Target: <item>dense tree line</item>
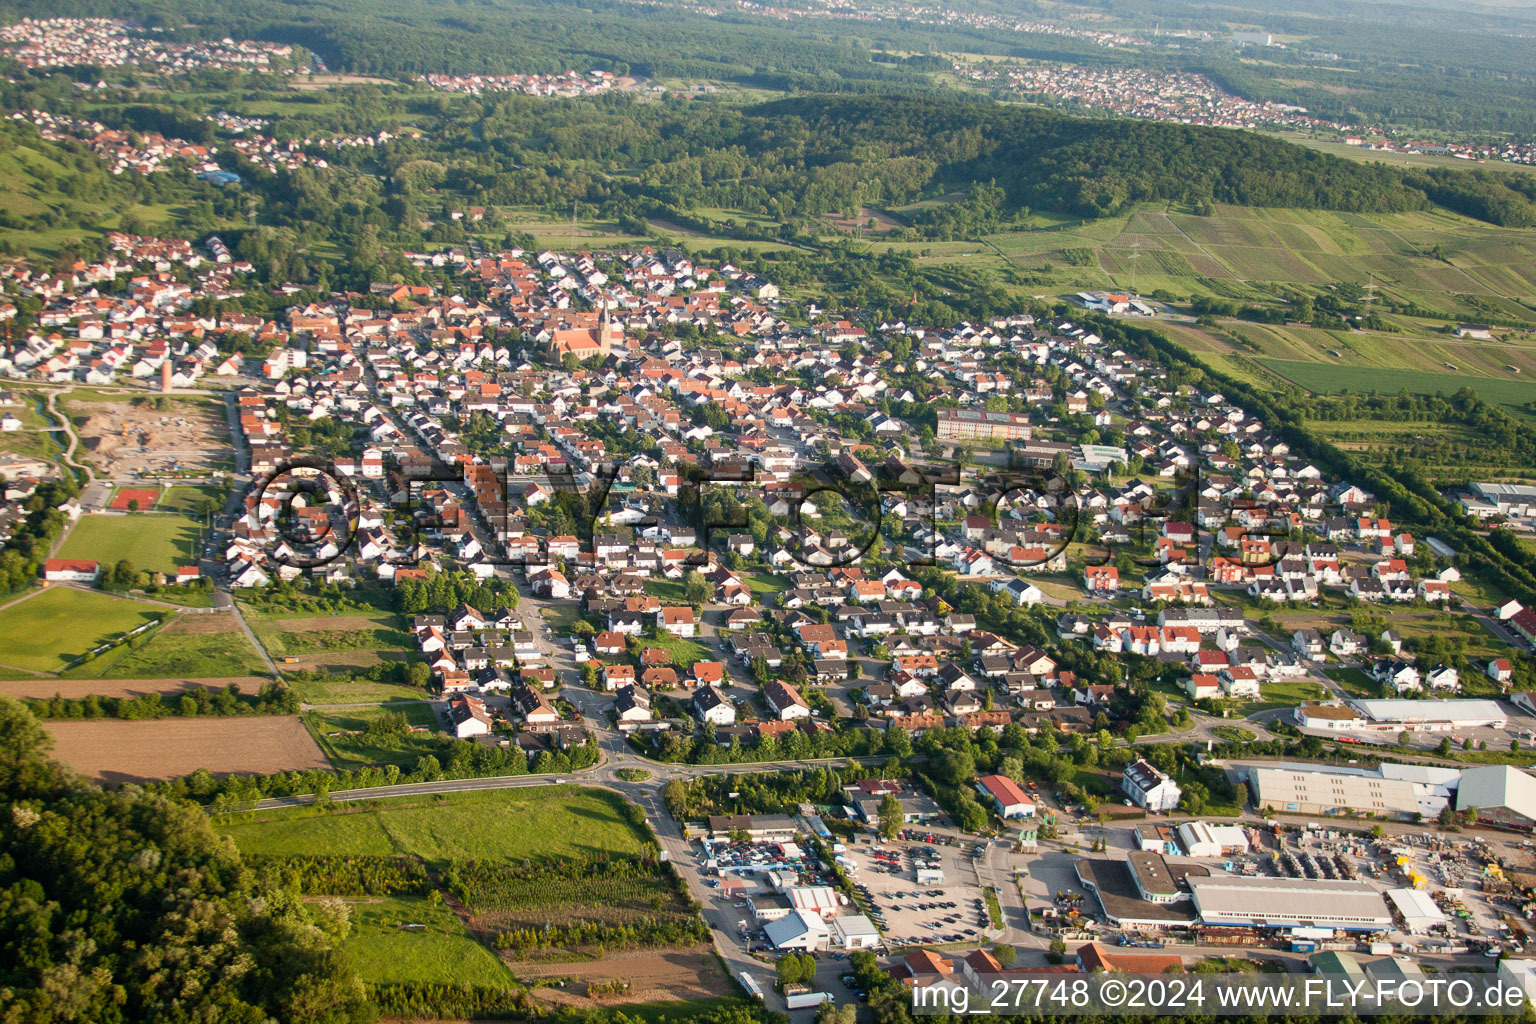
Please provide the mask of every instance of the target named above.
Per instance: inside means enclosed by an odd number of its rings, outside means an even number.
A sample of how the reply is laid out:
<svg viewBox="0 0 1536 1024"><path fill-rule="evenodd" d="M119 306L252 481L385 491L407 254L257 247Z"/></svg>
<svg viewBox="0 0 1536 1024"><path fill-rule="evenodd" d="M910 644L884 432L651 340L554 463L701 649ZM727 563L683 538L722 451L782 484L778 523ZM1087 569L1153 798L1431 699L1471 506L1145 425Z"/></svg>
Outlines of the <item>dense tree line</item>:
<svg viewBox="0 0 1536 1024"><path fill-rule="evenodd" d="M264 683L255 695L242 694L238 684L230 683L218 690L196 685L180 695L149 693L134 697L100 696L36 698L24 701L34 716L41 719L84 719L113 718L129 720L157 719L167 717L189 717L297 714L301 704L296 692L280 681Z"/></svg>
<svg viewBox="0 0 1536 1024"><path fill-rule="evenodd" d="M211 805L213 811L235 811L268 797L311 794L324 795L336 791L418 782L530 774L528 756L517 746L498 747L442 735L436 736L434 752L422 754L413 768L404 771L398 765L372 766L348 770L315 769L267 774L236 774L217 779L203 772L151 785L157 791ZM590 741L546 758L542 754L532 767L535 774L554 774L592 766L598 757L595 744Z"/></svg>
<svg viewBox="0 0 1536 1024"><path fill-rule="evenodd" d="M50 739L22 704L0 697L0 850L0 996L6 1020L24 1024L74 1020L113 1024L134 1021L215 1021L254 1024L273 1019L339 1024L371 1019L363 988L335 946L348 924L277 889L263 888L231 844L218 839L201 809L134 786L111 792L80 780L47 758Z"/></svg>

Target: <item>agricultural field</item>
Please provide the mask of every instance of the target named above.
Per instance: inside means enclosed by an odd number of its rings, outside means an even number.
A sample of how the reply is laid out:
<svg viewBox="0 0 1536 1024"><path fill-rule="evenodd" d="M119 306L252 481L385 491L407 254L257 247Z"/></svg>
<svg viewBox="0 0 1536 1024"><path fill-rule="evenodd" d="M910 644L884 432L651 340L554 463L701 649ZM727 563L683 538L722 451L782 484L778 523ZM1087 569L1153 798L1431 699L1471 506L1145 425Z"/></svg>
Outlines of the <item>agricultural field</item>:
<svg viewBox="0 0 1536 1024"><path fill-rule="evenodd" d="M0 670L20 670L20 674L60 672L75 658L116 636L166 614L166 609L145 603L67 587L53 587L32 594L0 610Z"/></svg>
<svg viewBox="0 0 1536 1024"><path fill-rule="evenodd" d="M258 639L274 659L297 658L298 667L307 669L345 671L365 670L384 661L404 661L415 645L405 628L404 619L396 613L375 612L361 615L313 616L257 616L248 620Z"/></svg>
<svg viewBox="0 0 1536 1024"><path fill-rule="evenodd" d="M201 532L197 523L182 515L140 512L123 514L85 514L76 521L58 552L58 557L91 560L110 565L125 558L140 570L172 572L179 566L197 563L197 545Z"/></svg>
<svg viewBox="0 0 1536 1024"><path fill-rule="evenodd" d="M394 764L410 770L423 755L429 755L437 749L441 735L437 731L438 717L430 702L418 701L396 704L383 708L348 708L344 710L306 712L302 718L333 766L340 770L383 764Z"/></svg>
<svg viewBox="0 0 1536 1024"><path fill-rule="evenodd" d="M67 675L70 679L179 677L218 680L221 684L226 677L258 677L266 672L264 663L228 612L204 614L181 614L140 642L134 641L69 671Z"/></svg>
<svg viewBox="0 0 1536 1024"><path fill-rule="evenodd" d="M581 984L544 988L545 1001L568 1006L729 997L732 984L700 943L707 934L668 866L642 858L648 837L620 796L602 791L543 786L242 813L215 822L247 856L286 866L306 892L337 895L348 904L354 930L346 945L369 983L469 983L498 989L558 977L605 984L617 978L632 981L628 992L594 997Z"/></svg>
<svg viewBox="0 0 1536 1024"><path fill-rule="evenodd" d="M244 694L254 694L271 679L259 676L227 676L214 679L203 679L171 676L167 677L83 679L75 677L40 676L0 681L0 695L16 698L48 699L53 697L78 698L93 695L98 697L131 698L149 694L175 696L199 687L205 689L221 689L232 682Z"/></svg>
<svg viewBox="0 0 1536 1024"><path fill-rule="evenodd" d="M546 860L598 855L634 856L640 852L645 838L626 817L620 796L596 790L562 786L533 786L501 790L459 793L435 797L410 797L339 805L252 812L230 817L219 825L245 853L293 856L322 850L335 855L414 856L433 863L467 859Z"/></svg>
<svg viewBox="0 0 1536 1024"><path fill-rule="evenodd" d="M1322 329L1297 325L1279 326L1232 320L1213 326L1171 322L1158 322L1157 329L1217 370L1271 391L1297 387L1320 394L1355 393L1452 393L1463 387L1470 387L1487 400L1517 407L1536 401L1536 340L1510 331L1506 342L1482 342L1458 339L1441 333L1396 334Z"/></svg>
<svg viewBox="0 0 1536 1024"><path fill-rule="evenodd" d="M440 982L448 978L459 984L492 988L510 988L514 979L504 964L483 945L475 940L450 908L421 897L365 897L348 900L352 933L341 947L352 957L361 975L372 983Z"/></svg>
<svg viewBox="0 0 1536 1024"><path fill-rule="evenodd" d="M1318 362L1272 359L1261 359L1263 365L1309 391L1321 394L1337 394L1346 391L1391 394L1402 392L1421 394L1452 393L1462 387L1473 388L1484 400L1517 406L1536 401L1536 381L1504 380L1457 373L1327 364Z"/></svg>
<svg viewBox="0 0 1536 1024"><path fill-rule="evenodd" d="M1454 479L1536 479L1536 467L1511 465L1500 450L1490 448L1482 437L1468 427L1453 423L1353 419L1349 420L1317 420L1310 423L1313 431L1342 449L1373 459L1401 454L1421 462L1432 471L1441 471Z"/></svg>
<svg viewBox="0 0 1536 1024"><path fill-rule="evenodd" d="M49 720L42 723L54 741L53 756L85 776L109 782L140 781L180 777L204 767L216 774L260 773L327 768L325 758L296 716L166 718L149 720Z"/></svg>

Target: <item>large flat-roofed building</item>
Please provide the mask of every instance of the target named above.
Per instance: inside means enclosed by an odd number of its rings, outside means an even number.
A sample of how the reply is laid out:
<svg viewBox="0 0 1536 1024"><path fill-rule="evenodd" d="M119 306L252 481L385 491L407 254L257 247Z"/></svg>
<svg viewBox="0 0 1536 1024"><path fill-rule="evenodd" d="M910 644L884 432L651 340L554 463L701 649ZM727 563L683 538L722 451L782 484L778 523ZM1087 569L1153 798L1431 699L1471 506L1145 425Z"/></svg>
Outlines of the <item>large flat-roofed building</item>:
<svg viewBox="0 0 1536 1024"><path fill-rule="evenodd" d="M936 437L941 440L1028 440L1031 436L1031 429L1028 417L1022 414L971 409L954 409L942 408L938 410Z"/></svg>
<svg viewBox="0 0 1536 1024"><path fill-rule="evenodd" d="M1278 812L1331 815L1358 814L1405 820L1424 813L1413 783L1405 780L1385 778L1377 774L1294 767L1256 767L1249 769L1256 806Z"/></svg>
<svg viewBox="0 0 1536 1024"><path fill-rule="evenodd" d="M1367 932L1392 930L1393 920L1381 893L1366 882L1241 876L1189 878L1194 902L1202 921L1205 925L1283 929L1311 927Z"/></svg>
<svg viewBox="0 0 1536 1024"><path fill-rule="evenodd" d="M1195 922L1195 912L1189 900L1167 899L1150 900L1145 898L1143 887L1130 861L1085 858L1076 862L1074 868L1080 883L1096 896L1108 922L1119 927L1142 928L1186 927ZM1199 866L1190 865L1185 872L1203 872ZM1149 883L1160 889L1156 879L1149 879ZM1140 856L1157 856L1151 853Z"/></svg>
<svg viewBox="0 0 1536 1024"><path fill-rule="evenodd" d="M1536 778L1508 765L1472 767L1463 771L1456 798L1457 811L1474 811L1478 822L1504 827L1531 830L1536 827Z"/></svg>
<svg viewBox="0 0 1536 1024"><path fill-rule="evenodd" d="M1536 514L1536 487L1517 484L1479 482L1471 484L1471 490L1476 497L1470 500L1463 499L1463 508L1470 514L1482 516L1496 515L1511 516L1526 516Z"/></svg>
<svg viewBox="0 0 1536 1024"><path fill-rule="evenodd" d="M1368 729L1385 731L1448 732L1458 729L1480 727L1505 728L1508 722L1507 712L1495 701L1471 699L1457 700L1409 700L1387 699L1379 700L1357 699L1349 702L1366 720Z"/></svg>

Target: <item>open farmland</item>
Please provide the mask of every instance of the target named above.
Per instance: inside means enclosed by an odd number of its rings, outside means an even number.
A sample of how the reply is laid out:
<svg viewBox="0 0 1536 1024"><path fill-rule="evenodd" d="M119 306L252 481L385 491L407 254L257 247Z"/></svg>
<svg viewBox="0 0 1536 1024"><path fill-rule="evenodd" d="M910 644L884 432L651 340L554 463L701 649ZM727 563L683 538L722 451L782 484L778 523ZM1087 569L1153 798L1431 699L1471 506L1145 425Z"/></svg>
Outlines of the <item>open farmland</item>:
<svg viewBox="0 0 1536 1024"><path fill-rule="evenodd" d="M401 617L391 612L366 615L317 616L254 616L249 620L255 635L273 658L296 657L300 668L332 670L366 670L383 661L406 660L407 651L415 647Z"/></svg>
<svg viewBox="0 0 1536 1024"><path fill-rule="evenodd" d="M1314 393L1449 394L1467 386L1486 400L1517 407L1536 401L1536 342L1512 331L1508 342L1469 341L1427 332L1398 334L1322 329L1299 325L1275 325L1229 320L1216 325L1163 322L1157 328L1213 368L1268 390L1282 390L1295 386Z"/></svg>
<svg viewBox="0 0 1536 1024"><path fill-rule="evenodd" d="M299 808L256 812L229 819L221 827L247 853L290 855L310 853L322 849L334 854L409 855L435 862L473 858L542 859L601 854L632 855L640 852L643 837L625 815L622 798L597 790L541 786L494 791L461 793L437 797L413 797L337 805L331 809Z"/></svg>
<svg viewBox="0 0 1536 1024"><path fill-rule="evenodd" d="M168 718L156 720L50 720L42 723L54 741L54 756L85 776L111 782L175 778L205 768L216 774L259 773L327 768L323 755L296 716L235 717Z"/></svg>
<svg viewBox="0 0 1536 1024"><path fill-rule="evenodd" d="M552 1006L585 1010L614 1004L632 1019L653 1020L677 1013L676 1000L719 1002L723 1005L740 1005L739 990L711 952L675 949L626 951L608 954L598 961L575 963L518 964L515 969L522 980L532 982L542 978L573 977L583 983L562 988L544 986L533 990L534 999ZM591 996L585 991L588 983L627 982L630 988L620 996Z"/></svg>
<svg viewBox="0 0 1536 1024"><path fill-rule="evenodd" d="M257 677L265 671L265 664L228 612L178 616L142 641L124 645L70 671L68 675L71 679L106 678L155 678L179 676L216 681L221 686L231 677ZM260 686L242 687L252 692Z"/></svg>
<svg viewBox="0 0 1536 1024"><path fill-rule="evenodd" d="M67 587L54 587L17 601L0 611L0 667L37 673L61 671L75 658L118 635L166 614L167 609L106 594Z"/></svg>
<svg viewBox="0 0 1536 1024"><path fill-rule="evenodd" d="M1392 394L1403 392L1422 394L1451 393L1462 387L1470 387L1486 400L1512 405L1522 405L1536 400L1536 382L1502 380L1452 373L1370 367L1338 366L1309 361L1262 359L1264 365L1304 388L1319 394L1337 394L1344 391Z"/></svg>
<svg viewBox="0 0 1536 1024"><path fill-rule="evenodd" d="M12 697L45 699L54 697L79 698L92 695L100 697L136 697L147 694L177 695L199 687L206 689L218 689L232 683L240 688L242 693L254 694L270 679L259 676L229 676L212 679L175 676L136 678L79 678L72 675L68 677L38 677L0 681L0 695Z"/></svg>
<svg viewBox="0 0 1536 1024"><path fill-rule="evenodd" d="M172 572L180 565L196 564L197 559L196 546L200 531L195 521L181 515L152 513L83 515L73 526L59 551L59 557L97 561L109 565L126 558L139 570Z"/></svg>

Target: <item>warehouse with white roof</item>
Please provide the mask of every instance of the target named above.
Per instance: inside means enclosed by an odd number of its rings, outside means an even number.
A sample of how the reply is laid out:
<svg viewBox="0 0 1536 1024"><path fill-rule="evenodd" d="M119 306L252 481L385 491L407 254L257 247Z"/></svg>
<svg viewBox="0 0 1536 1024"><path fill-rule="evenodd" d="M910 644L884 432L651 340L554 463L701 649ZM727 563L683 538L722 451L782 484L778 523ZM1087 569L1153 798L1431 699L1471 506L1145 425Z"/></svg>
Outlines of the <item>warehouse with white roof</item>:
<svg viewBox="0 0 1536 1024"><path fill-rule="evenodd" d="M1447 918L1429 894L1423 891L1409 888L1390 889L1386 895L1402 918L1405 930L1412 934L1426 934L1436 926L1446 922Z"/></svg>
<svg viewBox="0 0 1536 1024"><path fill-rule="evenodd" d="M1368 729L1387 731L1446 732L1466 728L1484 727L1505 728L1508 721L1508 714L1496 701L1471 699L1430 700L1382 699L1353 699L1348 702L1366 718Z"/></svg>
<svg viewBox="0 0 1536 1024"><path fill-rule="evenodd" d="M1234 876L1188 879L1199 917L1205 925L1278 929L1323 928L1362 932L1393 930L1393 920L1381 893L1367 883L1358 881Z"/></svg>
<svg viewBox="0 0 1536 1024"><path fill-rule="evenodd" d="M1530 830L1536 827L1536 778L1506 764L1470 768L1463 771L1456 799L1457 811L1475 811L1477 821L1497 826Z"/></svg>

